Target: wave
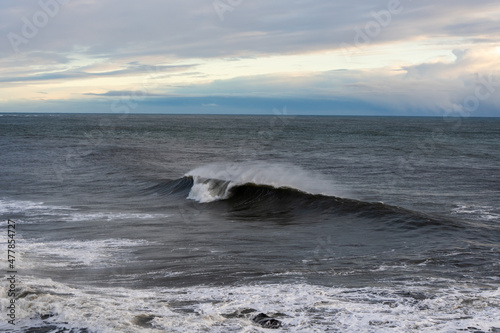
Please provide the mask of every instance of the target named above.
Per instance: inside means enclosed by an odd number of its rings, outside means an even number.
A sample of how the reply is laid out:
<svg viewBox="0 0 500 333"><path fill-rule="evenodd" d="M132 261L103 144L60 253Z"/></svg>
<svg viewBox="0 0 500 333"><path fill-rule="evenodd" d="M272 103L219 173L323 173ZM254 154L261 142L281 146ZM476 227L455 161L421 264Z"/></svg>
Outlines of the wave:
<svg viewBox="0 0 500 333"><path fill-rule="evenodd" d="M193 179L190 177L184 177L174 180L166 180L148 188L143 192L146 194L153 193L158 194L162 196L172 196L186 198L191 189L193 185Z"/></svg>
<svg viewBox="0 0 500 333"><path fill-rule="evenodd" d="M184 177L189 177L194 181L190 192L188 198L203 203L227 199L232 195L232 189L238 186L249 184L268 186L275 188L288 188L311 194L322 194L332 196L339 196L343 194L338 185L320 176L312 174L298 167L284 164L271 164L254 162L252 163L217 163L206 165L188 172Z"/></svg>
<svg viewBox="0 0 500 333"><path fill-rule="evenodd" d="M223 209L227 215L232 218L253 220L258 219L271 219L290 222L297 221L327 219L337 218L343 216L353 216L357 218L366 218L400 226L406 229L413 229L425 226L443 226L454 228L458 226L455 222L439 218L432 217L426 214L379 202L366 202L339 196L332 193L346 193L333 183L317 177L312 176L303 170L290 166L257 164L249 166L238 164L231 164L225 165L213 164L190 171L183 178L167 181L149 188L162 195L180 197L194 200L200 203L208 204L207 209Z"/></svg>
<svg viewBox="0 0 500 333"><path fill-rule="evenodd" d="M224 193L219 195L222 199L213 203L224 206L231 218L250 220L272 220L291 223L307 221L336 220L342 217L353 217L384 222L380 225L396 225L405 229L419 229L423 227L434 226L456 228L456 223L439 218L435 218L423 213L410 210L401 207L393 206L380 202L368 202L319 194L312 194L292 188L286 187L276 188L272 186L249 183L241 185L230 186L227 181L219 181L211 179L206 183L211 185L212 193Z"/></svg>

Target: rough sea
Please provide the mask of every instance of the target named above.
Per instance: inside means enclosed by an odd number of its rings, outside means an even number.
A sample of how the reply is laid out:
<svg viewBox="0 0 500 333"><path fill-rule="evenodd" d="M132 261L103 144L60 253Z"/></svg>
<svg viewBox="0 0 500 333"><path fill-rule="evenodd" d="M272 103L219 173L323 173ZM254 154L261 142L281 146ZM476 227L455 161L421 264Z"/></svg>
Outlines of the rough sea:
<svg viewBox="0 0 500 333"><path fill-rule="evenodd" d="M261 116L1 114L0 121L0 240L2 282L0 286L0 331L41 333L56 332L407 332L500 332L500 118L465 118ZM262 312L282 323L277 330L261 326L251 319ZM7 260L12 238L15 242L13 257ZM15 303L15 325L8 323ZM15 222L15 235L7 231Z"/></svg>

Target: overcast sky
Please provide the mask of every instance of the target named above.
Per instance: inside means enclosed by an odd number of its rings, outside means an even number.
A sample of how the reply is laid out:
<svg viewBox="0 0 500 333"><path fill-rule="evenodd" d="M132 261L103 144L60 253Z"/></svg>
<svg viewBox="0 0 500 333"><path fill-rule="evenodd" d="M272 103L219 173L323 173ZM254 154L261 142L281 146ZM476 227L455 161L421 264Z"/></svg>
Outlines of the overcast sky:
<svg viewBox="0 0 500 333"><path fill-rule="evenodd" d="M339 1L335 0L75 0L0 0L0 112L229 113L271 114L276 112L296 114L477 116L500 116L500 2L496 0L383 0Z"/></svg>

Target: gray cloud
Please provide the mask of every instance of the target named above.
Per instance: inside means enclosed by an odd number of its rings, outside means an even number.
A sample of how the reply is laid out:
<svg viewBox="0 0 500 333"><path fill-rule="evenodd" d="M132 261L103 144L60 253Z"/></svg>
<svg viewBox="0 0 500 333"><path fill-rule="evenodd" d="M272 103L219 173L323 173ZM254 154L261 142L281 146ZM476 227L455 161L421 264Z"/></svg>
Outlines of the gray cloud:
<svg viewBox="0 0 500 333"><path fill-rule="evenodd" d="M221 21L210 0L163 1L158 0L132 1L108 0L104 1L84 0L74 0L61 5L57 15L49 17L48 21L28 43L18 46L22 52L34 51L57 52L64 54L78 51L91 56L120 58L154 54L169 55L173 57L208 57L295 53L334 49L342 43L352 43L356 35L355 28L363 30L368 22L375 20L371 13L387 10L389 1L362 0L352 4L337 1L302 0L244 1L232 10L224 13L225 20ZM456 36L476 38L480 36L497 40L500 32L498 21L491 18L493 13L500 14L500 3L492 1L471 2L463 0L425 1L415 1L401 0L401 13L391 15L390 22L376 38L372 38L371 43L406 40L426 36ZM1 34L5 36L12 32L22 36L23 17L33 22L33 15L43 10L36 1L18 0L14 2L2 2L0 9ZM2 56L13 55L7 38L3 38L0 47Z"/></svg>
<svg viewBox="0 0 500 333"><path fill-rule="evenodd" d="M62 79L66 80L87 78L96 77L112 77L136 74L146 74L155 77L162 73L175 72L184 70L188 70L191 68L196 67L196 65L183 65L161 66L152 66L134 63L128 66L127 68L118 70L110 71L94 72L88 71L89 68L84 67L77 70L72 69L70 70L65 70L40 74L24 75L20 75L0 78L0 82L16 82L37 81L58 80Z"/></svg>

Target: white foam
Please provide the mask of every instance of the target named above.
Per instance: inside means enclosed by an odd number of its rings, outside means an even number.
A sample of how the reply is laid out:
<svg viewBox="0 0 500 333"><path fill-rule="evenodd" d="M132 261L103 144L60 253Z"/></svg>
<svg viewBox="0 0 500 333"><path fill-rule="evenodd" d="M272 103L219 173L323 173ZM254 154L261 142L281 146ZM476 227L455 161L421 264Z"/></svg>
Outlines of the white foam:
<svg viewBox="0 0 500 333"><path fill-rule="evenodd" d="M438 288L413 285L356 289L316 286L303 283L291 284L249 285L212 287L202 286L187 288L163 288L143 290L136 290L121 288L75 288L49 280L24 277L20 282L21 290L36 292L17 300L19 322L18 327L38 324L34 318L44 314L54 314L45 322L54 324L66 322L66 327L86 327L97 332L262 332L269 331L252 323L249 316L227 316L246 309L250 309L272 315L278 313L285 314L275 316L285 325L279 332L323 332L328 331L351 332L454 332L474 327L478 330L488 331L493 327L500 327L500 289L472 287L451 282L449 287ZM152 316L151 327L140 327L134 324L134 318L140 315ZM6 289L2 284L0 312L6 313L7 300ZM0 329L7 327L2 321Z"/></svg>
<svg viewBox="0 0 500 333"><path fill-rule="evenodd" d="M152 292L121 289L78 289L47 279L38 279L26 278L19 283L23 283L22 290L38 292L17 300L16 316L18 320L16 326L22 332L24 328L43 325L39 315L50 314L55 315L45 321L45 325L52 324L68 328L88 328L93 332L158 332L158 330L143 329L133 324L133 320L136 315L148 314L153 311L164 316L175 316L168 308L167 304L155 303L152 310L147 307L153 305L151 301L155 296ZM5 287L1 291L1 310L6 313L7 300ZM2 321L0 329L13 328ZM179 319L176 326L181 327L182 323Z"/></svg>
<svg viewBox="0 0 500 333"><path fill-rule="evenodd" d="M73 208L67 207L46 205L44 202L37 201L19 200L5 199L0 199L0 214L4 214L9 213L9 214L20 213L44 213L48 211L69 210Z"/></svg>
<svg viewBox="0 0 500 333"><path fill-rule="evenodd" d="M134 247L142 246L146 246L152 243L142 240L120 239L106 239L102 240L94 240L90 241L74 240L54 241L32 240L25 242L19 246L23 251L19 253L23 268L31 268L64 267L70 268L79 266L104 267L109 267L118 264L121 260L125 260ZM30 260L21 260L25 257Z"/></svg>
<svg viewBox="0 0 500 333"><path fill-rule="evenodd" d="M325 176L314 174L296 166L284 164L272 164L261 162L249 162L245 163L215 163L206 165L195 169L185 175L193 177L194 183L190 192L188 198L201 202L208 202L227 198L232 187L249 183L272 186L276 188L285 187L292 188L312 194L319 194L335 196L342 196L344 191L340 190L338 185L327 179ZM226 181L221 189L213 180Z"/></svg>
<svg viewBox="0 0 500 333"><path fill-rule="evenodd" d="M143 220L165 218L170 215L164 214L141 213L107 212L85 212L73 207L48 205L40 201L16 200L8 199L0 199L0 214L24 214L28 219L15 219L16 223L25 223L29 224L47 220L47 215L54 216L60 221L70 222L91 221L106 221L131 219L136 220ZM0 221L0 226L8 224L6 221Z"/></svg>
<svg viewBox="0 0 500 333"><path fill-rule="evenodd" d="M107 212L87 213L79 212L76 213L71 213L66 216L65 220L71 222L83 221L94 220L103 220L107 221L116 220L132 219L137 220L143 220L160 218L164 218L170 216L166 214L135 213L129 213Z"/></svg>
<svg viewBox="0 0 500 333"><path fill-rule="evenodd" d="M478 218L482 220L491 221L500 221L500 212L497 208L490 206L479 205L457 204L452 210L452 214L463 215L467 215Z"/></svg>
<svg viewBox="0 0 500 333"><path fill-rule="evenodd" d="M226 199L228 197L230 189L238 184L230 181L226 181L221 184L220 181L213 179L206 179L202 177L197 176L193 176L193 185L187 198L203 203L210 202L222 199Z"/></svg>

